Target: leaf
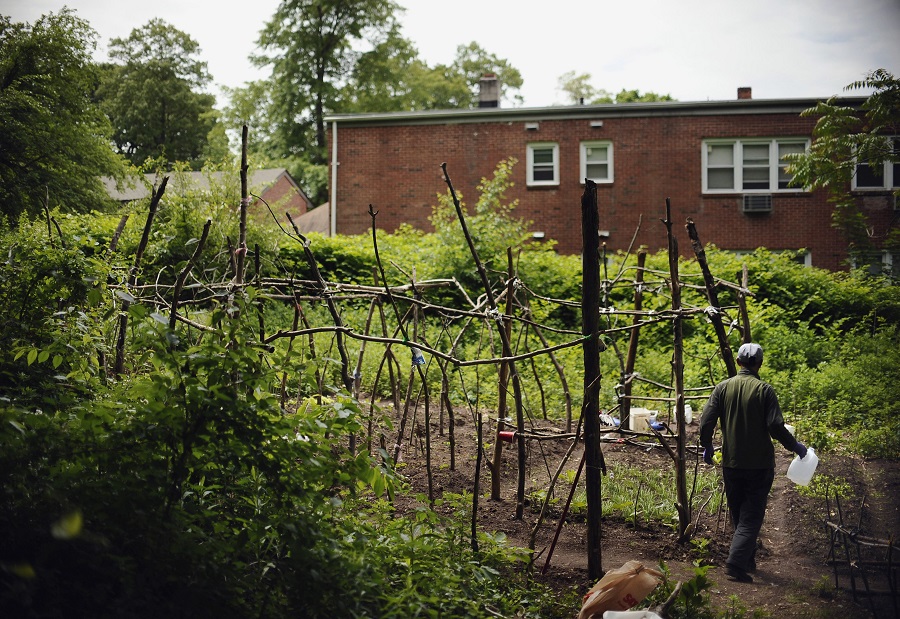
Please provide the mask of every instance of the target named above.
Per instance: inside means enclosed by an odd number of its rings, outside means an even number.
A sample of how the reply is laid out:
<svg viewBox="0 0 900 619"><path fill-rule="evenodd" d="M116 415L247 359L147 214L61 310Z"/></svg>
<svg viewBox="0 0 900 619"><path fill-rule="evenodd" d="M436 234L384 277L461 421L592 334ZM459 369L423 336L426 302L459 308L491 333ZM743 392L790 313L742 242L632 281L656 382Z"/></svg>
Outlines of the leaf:
<svg viewBox="0 0 900 619"><path fill-rule="evenodd" d="M59 367L63 360L62 355L58 354L57 354L53 357L52 364L53 368L55 369Z"/></svg>
<svg viewBox="0 0 900 619"><path fill-rule="evenodd" d="M157 312L152 312L150 315L153 319L161 324L166 325L168 324L168 318L165 316Z"/></svg>
<svg viewBox="0 0 900 619"><path fill-rule="evenodd" d="M38 354L38 350L37 349L33 349L28 352L27 359L27 363L29 366L32 365L37 358Z"/></svg>
<svg viewBox="0 0 900 619"><path fill-rule="evenodd" d="M38 355L38 363L43 363L49 358L50 354L51 353L47 350L42 350Z"/></svg>
<svg viewBox="0 0 900 619"><path fill-rule="evenodd" d="M80 510L76 509L64 515L51 526L51 533L54 538L59 539L71 539L80 536L83 524L83 516Z"/></svg>
<svg viewBox="0 0 900 619"><path fill-rule="evenodd" d="M20 563L16 564L8 565L9 570L15 575L28 580L36 578L36 572L33 566L27 563Z"/></svg>
<svg viewBox="0 0 900 619"><path fill-rule="evenodd" d="M9 423L16 429L21 433L24 435L26 434L26 430L25 426L18 422L14 420L9 420Z"/></svg>
<svg viewBox="0 0 900 619"><path fill-rule="evenodd" d="M115 290L116 296L125 301L132 303L135 301L135 297L126 291L120 290Z"/></svg>

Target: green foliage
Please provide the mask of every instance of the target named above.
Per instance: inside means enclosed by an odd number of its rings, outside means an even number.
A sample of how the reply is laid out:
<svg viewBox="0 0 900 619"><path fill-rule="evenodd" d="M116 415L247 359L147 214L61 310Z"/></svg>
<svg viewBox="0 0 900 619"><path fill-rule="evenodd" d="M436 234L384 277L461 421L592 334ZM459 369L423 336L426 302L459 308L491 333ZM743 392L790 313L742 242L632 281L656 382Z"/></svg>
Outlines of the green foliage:
<svg viewBox="0 0 900 619"><path fill-rule="evenodd" d="M114 128L113 139L117 150L136 165L161 157L168 162L187 162L198 170L208 156L224 156L221 142L210 142L218 119L213 111L215 96L201 91L211 82L205 62L198 60L199 45L187 34L159 19L153 19L140 29L134 29L127 39L113 39L110 43L110 58L118 63L104 67L103 79L96 93L101 106L109 117Z"/></svg>
<svg viewBox="0 0 900 619"><path fill-rule="evenodd" d="M483 178L477 188L479 195L472 213L468 212L462 193L457 193L468 230L480 259L491 275L503 277L507 270L507 248L517 249L528 241L528 228L531 223L512 217L518 201L507 202L506 192L512 185L511 177L513 167L518 163L514 157L498 162L492 178ZM444 194L438 196L438 204L434 209L430 220L435 229L435 238L438 245L444 248L440 261L432 261L432 268L444 273L455 273L464 286L471 292L482 289L481 280L476 271L473 258L462 230L449 190Z"/></svg>
<svg viewBox="0 0 900 619"><path fill-rule="evenodd" d="M620 518L635 526L641 523L662 523L676 526L678 521L678 515L674 507L676 496L671 471L646 467L642 468L610 463L602 488L603 517ZM719 510L723 497L719 489L720 479L716 472L701 470L696 480L689 482L694 489L695 497L705 497L712 494L713 498L706 505L707 512L714 515ZM574 517L584 517L587 509L587 498L584 490L580 489L573 494L569 513ZM566 470L562 482L572 485L576 471ZM538 491L533 496L535 504L540 507L547 493Z"/></svg>
<svg viewBox="0 0 900 619"><path fill-rule="evenodd" d="M900 163L900 153L889 137L900 133L900 81L883 68L869 72L866 78L848 85L845 90L873 89L872 93L862 105L862 110L844 105L835 97L804 111L802 115L808 117L818 117L813 133L813 143L806 153L789 155L788 172L794 175L792 185L814 189L826 189L829 193L829 200L834 204L833 223L846 234L852 244L851 251L858 258L873 246L867 227L867 219L850 190L852 177L856 174L858 164L866 164L876 171L881 170L885 162ZM900 234L892 224L886 234L885 248L900 247Z"/></svg>
<svg viewBox="0 0 900 619"><path fill-rule="evenodd" d="M68 211L84 212L109 207L110 201L98 176L122 176L125 167L108 147L109 123L91 99L98 77L91 57L97 34L68 8L58 13L44 15L33 24L13 23L9 17L0 15L0 117L3 121L0 125L0 213L6 224L15 225L22 214L33 215L42 211L45 205Z"/></svg>
<svg viewBox="0 0 900 619"><path fill-rule="evenodd" d="M16 232L8 231L0 237L0 247L7 260L0 264L0 303L4 309L0 313L0 383L4 384L4 396L22 405L45 410L51 413L70 405L74 398L83 397L83 390L90 388L100 370L107 344L101 323L102 315L109 316L109 299L105 284L107 267L98 257L86 257L79 248L61 247L62 242L55 234L50 238L45 224L29 224L24 221Z"/></svg>
<svg viewBox="0 0 900 619"><path fill-rule="evenodd" d="M667 612L667 616L673 619L714 619L718 616L710 604L710 591L715 584L707 575L712 566L703 566L695 565L693 577L684 582L681 590L676 598L674 603ZM651 594L644 601L642 605L646 607L655 607L665 602L675 589L676 583L672 581L671 573L665 563L661 562L657 568L663 575L663 580Z"/></svg>
<svg viewBox="0 0 900 619"><path fill-rule="evenodd" d="M586 73L578 74L574 71L569 71L558 77L558 90L562 91L566 96L568 103L573 104L587 103L592 104L601 104L670 101L674 100L669 94L662 95L652 92L641 93L638 89L630 90L623 89L615 95L603 89L597 89L590 82L592 78L590 74Z"/></svg>
<svg viewBox="0 0 900 619"><path fill-rule="evenodd" d="M260 66L272 66L272 118L278 119L271 134L283 156L302 155L311 163L321 164L326 162L324 113L334 109L341 82L347 77L356 55L352 49L382 32L390 31L399 7L389 0L350 1L346 0L284 0L261 32L258 43L263 52L256 60Z"/></svg>

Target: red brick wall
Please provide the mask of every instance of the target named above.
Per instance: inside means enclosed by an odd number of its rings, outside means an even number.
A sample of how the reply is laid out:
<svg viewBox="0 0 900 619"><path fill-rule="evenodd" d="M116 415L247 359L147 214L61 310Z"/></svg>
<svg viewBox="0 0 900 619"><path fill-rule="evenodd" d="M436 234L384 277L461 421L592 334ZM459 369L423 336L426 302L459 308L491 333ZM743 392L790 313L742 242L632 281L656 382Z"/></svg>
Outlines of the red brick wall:
<svg viewBox="0 0 900 619"><path fill-rule="evenodd" d="M379 126L338 125L337 233L346 235L370 231L369 203L378 209L377 226L391 232L404 222L430 230L428 219L438 193L446 191L439 164L446 162L449 176L466 203L475 204L479 179L492 174L497 162L512 155L519 160L513 172L514 187L507 193L508 200L519 199L516 215L533 222L531 229L558 241L561 253L578 253L581 249L579 144L587 140L612 140L614 152L614 183L598 185L600 228L609 231L607 246L613 251L627 248L641 219L635 246L646 245L652 252L666 247L665 227L659 220L665 216L665 198L671 198L672 215L682 254L692 252L683 224L688 216L695 221L701 240L725 249L748 250L761 246L774 250L808 248L814 265L838 270L846 258L846 245L831 224L831 208L823 192L773 194L773 211L768 214L745 215L741 211L741 194L702 195L701 148L704 138L725 138L810 136L814 122L795 113L759 114L653 116L604 118L602 127L591 127L589 117L539 120L539 130L525 130L525 121L516 121ZM560 185L550 187L526 187L526 144L539 141L559 143Z"/></svg>
<svg viewBox="0 0 900 619"><path fill-rule="evenodd" d="M261 197L266 201L284 225L290 225L283 214L288 211L294 220L304 214L310 209L307 199L296 188L287 175L281 174L273 184L269 186L261 193ZM252 214L259 221L267 223L271 222L271 214L263 203L254 203L251 207Z"/></svg>

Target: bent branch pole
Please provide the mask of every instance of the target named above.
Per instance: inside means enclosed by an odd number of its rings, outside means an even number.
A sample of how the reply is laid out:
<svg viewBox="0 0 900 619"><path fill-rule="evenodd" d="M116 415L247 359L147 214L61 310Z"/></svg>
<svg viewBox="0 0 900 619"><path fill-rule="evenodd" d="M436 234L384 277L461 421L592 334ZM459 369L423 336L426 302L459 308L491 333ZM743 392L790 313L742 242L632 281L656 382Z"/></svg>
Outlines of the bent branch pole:
<svg viewBox="0 0 900 619"><path fill-rule="evenodd" d="M710 308L707 312L715 330L723 360L725 363L729 378L737 373L734 358L723 323L715 280L710 271L706 257L705 250L701 242L693 220L689 217L685 226L691 241L692 247L702 272Z"/></svg>
<svg viewBox="0 0 900 619"><path fill-rule="evenodd" d="M513 384L514 398L516 410L517 430L518 467L516 520L522 520L524 513L526 458L526 448L524 434L524 416L520 378L515 362L511 360L512 354L511 342L503 326L502 317L497 308L497 304L484 266L479 257L472 238L467 226L462 208L446 169L446 163L442 163L441 167L452 198L459 221L471 254L474 260L484 288L489 307L489 315L497 321L497 330L501 340L504 358L509 359L509 378Z"/></svg>
<svg viewBox="0 0 900 619"><path fill-rule="evenodd" d="M583 272L582 324L584 365L584 403L583 407L586 474L588 563L589 579L594 580L602 576L601 533L601 518L602 514L601 491L602 473L607 472L600 444L599 417L600 348L599 329L600 303L599 235L599 221L596 183L586 178L581 203L583 246L582 250Z"/></svg>
<svg viewBox="0 0 900 619"><path fill-rule="evenodd" d="M336 337L338 350L341 360L340 370L343 385L349 396L353 391L353 382L349 372L350 363L343 337L343 323L327 284L319 271L315 258L310 248L310 242L300 231L288 212L286 215L301 243L306 260L316 280L319 284L328 309L334 323L340 329L336 329Z"/></svg>
<svg viewBox="0 0 900 619"><path fill-rule="evenodd" d="M130 271L127 285L129 289L136 284L142 258L149 241L149 236L158 206L166 187L169 177L165 176L150 201L148 213L141 239ZM127 325L128 321L128 310L131 302L126 297L123 301L119 319L114 370L114 375L117 379L124 370L124 355Z"/></svg>
<svg viewBox="0 0 900 619"><path fill-rule="evenodd" d="M249 204L248 169L248 125L242 126L242 149L240 174L241 184L241 191L240 214L238 247L235 251L236 260L235 263L235 283L239 286L243 284L245 258L247 251L246 239L247 225L247 211Z"/></svg>
<svg viewBox="0 0 900 619"><path fill-rule="evenodd" d="M185 266L179 274L174 285L169 323L169 329L174 331L177 319L177 310L180 296L185 282L190 272L197 263L198 259L204 248L209 232L211 225L211 219L207 219L196 248Z"/></svg>
<svg viewBox="0 0 900 619"><path fill-rule="evenodd" d="M630 333L629 346L624 371L624 376L622 377L623 393L621 400L620 415L620 428L628 427L632 398L634 371L638 347L641 320L640 315L643 308L643 288L644 274L647 252L641 248L637 255L637 271L635 276L634 297L634 305L633 328Z"/></svg>
<svg viewBox="0 0 900 619"><path fill-rule="evenodd" d="M688 497L686 475L686 429L684 405L683 325L683 317L681 311L681 287L679 279L678 250L677 240L672 231L671 210L670 198L666 198L666 217L663 221L667 231L668 245L668 257L670 272L670 290L672 299L673 321L673 368L675 392L675 404L677 427L676 447L677 451L675 462L676 474L676 507L679 517L679 542L683 543L690 538L691 508Z"/></svg>
<svg viewBox="0 0 900 619"><path fill-rule="evenodd" d="M386 293L396 318L399 329L403 337L403 343L409 345L409 336L389 286L379 252L377 242L376 219L378 211L374 210L373 206L369 204L369 213L372 220L372 238L377 267ZM417 371L421 382L425 400L425 426L430 427L430 416L428 401L430 397L425 373L419 363L413 362L413 365ZM426 448L426 465L429 501L433 503L434 499L433 488L433 477L431 463L430 438L430 429L426 437L429 442ZM402 443L403 421L398 436L394 454L394 463L398 460L400 447ZM408 405L410 390L408 386L406 407ZM404 421L407 416L404 412ZM412 382L412 374L409 381Z"/></svg>

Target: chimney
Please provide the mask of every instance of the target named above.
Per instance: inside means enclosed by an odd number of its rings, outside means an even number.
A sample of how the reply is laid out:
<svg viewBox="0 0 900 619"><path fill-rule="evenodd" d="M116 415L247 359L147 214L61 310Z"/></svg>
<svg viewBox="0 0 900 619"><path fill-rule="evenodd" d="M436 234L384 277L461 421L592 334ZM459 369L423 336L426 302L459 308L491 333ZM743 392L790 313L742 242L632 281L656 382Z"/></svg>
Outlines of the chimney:
<svg viewBox="0 0 900 619"><path fill-rule="evenodd" d="M737 98L740 100L748 100L752 99L752 87L738 87L737 92Z"/></svg>
<svg viewBox="0 0 900 619"><path fill-rule="evenodd" d="M499 81L496 75L492 73L485 73L481 78L479 84L480 89L479 100L479 108L494 108L499 107L500 92Z"/></svg>

